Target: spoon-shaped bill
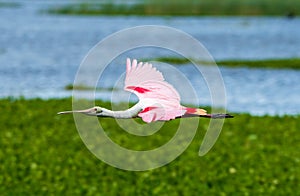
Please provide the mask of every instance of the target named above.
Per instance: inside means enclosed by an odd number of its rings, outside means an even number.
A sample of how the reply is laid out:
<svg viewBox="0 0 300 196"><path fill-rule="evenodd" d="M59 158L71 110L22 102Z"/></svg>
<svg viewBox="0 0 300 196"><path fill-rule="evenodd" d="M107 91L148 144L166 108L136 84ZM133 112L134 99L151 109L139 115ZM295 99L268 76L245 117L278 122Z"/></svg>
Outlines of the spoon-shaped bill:
<svg viewBox="0 0 300 196"><path fill-rule="evenodd" d="M93 112L94 110L94 108L90 108L90 109L81 110L67 111L58 112L57 114L60 114L58 115L63 114L69 114L76 113L89 114Z"/></svg>

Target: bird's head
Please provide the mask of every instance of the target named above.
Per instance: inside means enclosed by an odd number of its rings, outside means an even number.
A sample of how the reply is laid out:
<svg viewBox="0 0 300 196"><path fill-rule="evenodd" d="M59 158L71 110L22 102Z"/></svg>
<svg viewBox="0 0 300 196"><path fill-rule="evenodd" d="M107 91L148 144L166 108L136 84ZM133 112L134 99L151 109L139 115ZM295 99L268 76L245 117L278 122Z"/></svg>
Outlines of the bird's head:
<svg viewBox="0 0 300 196"><path fill-rule="evenodd" d="M60 114L65 114L80 113L93 116L103 116L101 115L105 109L98 106L94 106L96 107L88 108L90 109L81 110L65 111L57 113Z"/></svg>

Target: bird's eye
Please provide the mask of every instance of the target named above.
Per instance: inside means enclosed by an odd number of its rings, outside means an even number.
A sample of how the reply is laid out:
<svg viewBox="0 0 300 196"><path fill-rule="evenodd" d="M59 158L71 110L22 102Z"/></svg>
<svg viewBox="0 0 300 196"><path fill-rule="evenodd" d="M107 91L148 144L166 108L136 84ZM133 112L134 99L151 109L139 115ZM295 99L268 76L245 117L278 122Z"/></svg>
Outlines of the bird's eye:
<svg viewBox="0 0 300 196"><path fill-rule="evenodd" d="M102 110L98 108L94 108L94 111L97 113L101 113L102 111Z"/></svg>

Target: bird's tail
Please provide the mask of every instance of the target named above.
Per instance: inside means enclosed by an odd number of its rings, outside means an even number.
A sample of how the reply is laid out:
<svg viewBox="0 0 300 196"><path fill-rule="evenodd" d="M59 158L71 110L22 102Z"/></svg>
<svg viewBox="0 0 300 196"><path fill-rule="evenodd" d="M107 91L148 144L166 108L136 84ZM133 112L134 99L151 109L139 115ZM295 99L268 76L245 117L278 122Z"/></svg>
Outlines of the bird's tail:
<svg viewBox="0 0 300 196"><path fill-rule="evenodd" d="M216 119L228 118L232 118L235 117L229 114L215 113L217 114L207 114L207 111L203 109L197 108L186 108L186 114L184 116L188 117L191 116L196 116L200 117Z"/></svg>

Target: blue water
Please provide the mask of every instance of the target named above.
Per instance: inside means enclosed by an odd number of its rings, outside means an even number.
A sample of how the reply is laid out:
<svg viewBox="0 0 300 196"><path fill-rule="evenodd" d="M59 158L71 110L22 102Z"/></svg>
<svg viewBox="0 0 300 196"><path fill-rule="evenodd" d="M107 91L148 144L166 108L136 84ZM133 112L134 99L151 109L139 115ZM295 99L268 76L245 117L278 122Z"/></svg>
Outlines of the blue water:
<svg viewBox="0 0 300 196"><path fill-rule="evenodd" d="M52 15L40 12L50 6L57 6L57 1L46 1L37 3L32 1L18 1L21 7L0 7L0 97L12 96L16 97L23 96L27 98L39 97L44 98L55 98L72 96L72 92L64 90L65 85L73 83L78 67L85 56L92 47L107 36L122 29L141 25L164 25L177 28L197 38L207 49L216 60L229 59L256 59L300 57L300 18L288 19L283 17L158 17L116 16L112 17L104 16L74 16ZM234 112L247 112L258 115L271 114L300 114L300 71L290 70L274 70L239 68L234 69L220 67L226 89L227 99L227 109ZM125 70L121 70L114 70L107 72L108 78L105 83L98 86L113 87L116 82L110 78L118 78ZM210 94L203 86L203 91L199 92L200 101L202 105L210 104ZM107 91L97 93L97 97L109 100L111 94ZM178 67L184 70L193 78L193 66ZM139 57L150 57L147 53L139 52ZM160 56L160 52L154 50L152 56Z"/></svg>

